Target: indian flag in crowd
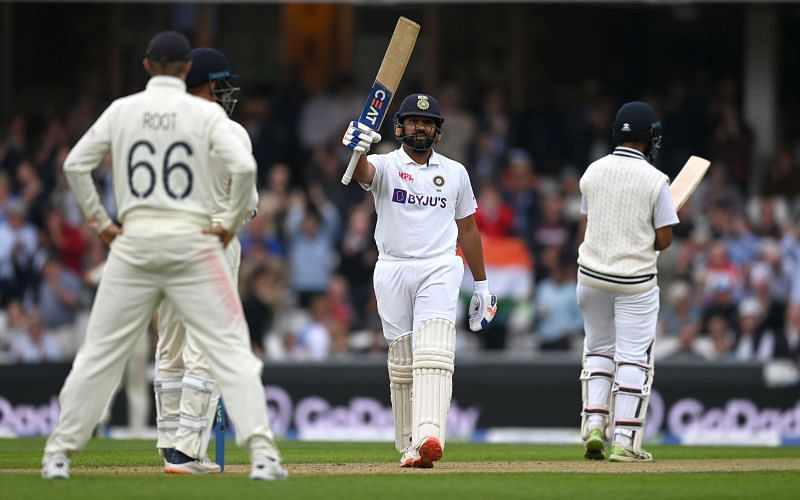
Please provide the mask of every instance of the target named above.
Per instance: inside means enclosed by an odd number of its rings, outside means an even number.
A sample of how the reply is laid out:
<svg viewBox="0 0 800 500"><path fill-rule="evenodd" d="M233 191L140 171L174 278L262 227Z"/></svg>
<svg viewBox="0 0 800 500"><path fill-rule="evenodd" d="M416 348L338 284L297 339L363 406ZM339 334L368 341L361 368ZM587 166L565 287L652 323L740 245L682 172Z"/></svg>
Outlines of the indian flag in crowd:
<svg viewBox="0 0 800 500"><path fill-rule="evenodd" d="M490 291L500 299L507 298L518 300L527 298L531 295L533 283L534 269L533 260L525 243L522 239L514 237L492 237L482 236L484 257L487 277L489 281ZM473 287L473 277L465 261L465 272L462 290L471 294ZM463 259L463 255L459 247L457 252Z"/></svg>

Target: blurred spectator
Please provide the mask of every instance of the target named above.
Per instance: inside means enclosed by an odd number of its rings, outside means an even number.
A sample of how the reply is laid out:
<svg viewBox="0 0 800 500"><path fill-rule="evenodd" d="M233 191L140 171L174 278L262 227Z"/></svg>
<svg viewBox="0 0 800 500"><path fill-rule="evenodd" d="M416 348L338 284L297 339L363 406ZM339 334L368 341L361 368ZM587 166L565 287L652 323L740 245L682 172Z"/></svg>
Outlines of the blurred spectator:
<svg viewBox="0 0 800 500"><path fill-rule="evenodd" d="M794 200L800 193L800 171L797 167L791 152L787 149L783 148L777 152L768 168L763 180L760 194L764 197L781 197L788 200Z"/></svg>
<svg viewBox="0 0 800 500"><path fill-rule="evenodd" d="M327 297L323 295L312 297L310 304L310 317L300 329L297 333L294 347L291 351L294 359L299 360L321 361L328 358L332 349L332 343L331 332L327 324L327 316L329 308L329 301Z"/></svg>
<svg viewBox="0 0 800 500"><path fill-rule="evenodd" d="M662 313L662 334L675 337L684 336L688 338L693 338L697 336L701 312L701 308L698 303L697 296L692 293L692 289L688 283L681 281L676 281L670 286L667 293L667 304Z"/></svg>
<svg viewBox="0 0 800 500"><path fill-rule="evenodd" d="M264 336L272 327L274 319L274 309L279 303L282 294L278 283L275 278L265 266L259 266L247 277L245 290L242 295L243 309L249 330L252 349L255 354L260 357L264 357Z"/></svg>
<svg viewBox="0 0 800 500"><path fill-rule="evenodd" d="M745 194L751 179L750 167L752 158L753 135L748 127L742 122L738 108L731 101L736 98L722 89L716 106L712 108L712 132L708 146L709 155L716 160L726 164L730 173L730 178L741 192ZM720 86L725 88L725 82Z"/></svg>
<svg viewBox="0 0 800 500"><path fill-rule="evenodd" d="M13 320L9 322L14 325L9 356L12 362L23 363L58 362L62 361L66 358L58 342L54 337L44 334L42 322L36 313L23 318L18 302L8 309Z"/></svg>
<svg viewBox="0 0 800 500"><path fill-rule="evenodd" d="M475 118L462 107L462 91L456 83L451 82L444 85L438 95L442 113L446 121L442 138L436 146L436 151L463 164L468 164L469 156L469 149L475 137L477 126Z"/></svg>
<svg viewBox="0 0 800 500"><path fill-rule="evenodd" d="M309 194L308 201L300 194L294 201L287 218L287 232L289 243L288 250L292 290L296 293L301 307L308 307L313 296L324 293L327 289L335 264L335 240L339 224L339 216L334 206L328 202L320 192Z"/></svg>
<svg viewBox="0 0 800 500"><path fill-rule="evenodd" d="M53 250L65 267L77 274L81 274L81 268L82 260L86 251L86 245L83 234L80 229L69 224L64 218L61 212L57 210L51 210L46 217L46 228L50 244Z"/></svg>
<svg viewBox="0 0 800 500"><path fill-rule="evenodd" d="M734 330L737 320L737 305L734 299L734 287L728 276L724 275L720 275L715 277L708 282L708 291L712 297L703 309L700 333L705 334L709 334L711 330L710 320L717 318L715 320L723 319L727 324L727 329Z"/></svg>
<svg viewBox="0 0 800 500"><path fill-rule="evenodd" d="M56 337L64 353L71 356L77 352L78 346L78 335L75 329L76 318L81 306L83 286L79 277L73 272L63 266L61 261L56 257L50 257L44 265L39 292L39 297L41 309L41 318L47 333Z"/></svg>
<svg viewBox="0 0 800 500"><path fill-rule="evenodd" d="M780 358L790 359L796 362L800 362L800 304L796 303L792 303L787 310L786 328L784 331L785 333L776 345L775 357Z"/></svg>
<svg viewBox="0 0 800 500"><path fill-rule="evenodd" d="M363 199L365 191L361 189L354 189L341 183L341 178L346 166L340 159L341 155L329 148L318 148L313 154L311 162L308 166L306 185L315 186L314 189L320 189L325 196L336 208L340 216L349 212L350 208Z"/></svg>
<svg viewBox="0 0 800 500"><path fill-rule="evenodd" d="M514 223L514 214L510 205L503 200L500 191L490 184L484 184L480 189L480 193L478 197L478 208L475 214L475 220L481 234L488 237L496 237L507 236L512 234Z"/></svg>
<svg viewBox="0 0 800 500"><path fill-rule="evenodd" d="M28 209L27 217L30 222L37 227L44 227L45 223L45 212L48 204L47 193L39 173L33 165L28 159L25 159L18 164L16 172L16 177L19 187L20 199Z"/></svg>
<svg viewBox="0 0 800 500"><path fill-rule="evenodd" d="M286 250L283 242L279 234L277 234L273 219L269 214L264 211L260 211L252 218L239 235L243 260L251 261L258 261L258 263L264 263L272 259L283 259L286 255Z"/></svg>
<svg viewBox="0 0 800 500"><path fill-rule="evenodd" d="M33 259L37 249L38 239L36 229L26 221L26 209L22 201L13 201L7 206L6 221L0 222L0 307L6 306L11 299L17 299L21 298L30 278Z"/></svg>
<svg viewBox="0 0 800 500"><path fill-rule="evenodd" d="M727 244L722 240L712 242L707 254L707 261L705 265L705 270L703 275L704 287L707 297L723 292L736 296L740 291L742 284L741 274L738 268L730 259Z"/></svg>
<svg viewBox="0 0 800 500"><path fill-rule="evenodd" d="M363 106L363 97L354 94L352 79L348 75L337 79L331 84L329 88L310 97L303 106L300 114L299 131L300 144L304 147L311 150L330 144L335 139L340 139L343 127L350 121L357 119Z"/></svg>
<svg viewBox="0 0 800 500"><path fill-rule="evenodd" d="M550 246L558 246L566 249L574 246L576 235L576 227L567 223L564 214L562 197L556 192L544 195L540 202L540 217L538 222L532 229L530 240L532 244L535 260L540 260L543 248Z"/></svg>
<svg viewBox="0 0 800 500"><path fill-rule="evenodd" d="M372 227L372 209L360 206L351 212L339 251L341 257L337 273L347 278L350 288L352 303L356 311L356 324L361 324L365 314L367 304L372 294L372 275L378 255L377 248L374 243Z"/></svg>
<svg viewBox="0 0 800 500"><path fill-rule="evenodd" d="M7 218L7 214L9 206L18 202L18 198L12 194L11 187L8 175L4 172L0 171L0 224L4 223Z"/></svg>
<svg viewBox="0 0 800 500"><path fill-rule="evenodd" d="M581 196L579 184L579 175L576 169L570 165L562 169L560 176L560 189L563 207L563 215L567 223L571 225L577 225L581 218L580 208L581 206Z"/></svg>
<svg viewBox="0 0 800 500"><path fill-rule="evenodd" d="M728 318L722 315L713 315L708 319L707 328L708 335L711 342L711 348L705 352L707 359L715 361L733 361L733 355L731 351L732 344L735 337L735 331Z"/></svg>
<svg viewBox="0 0 800 500"><path fill-rule="evenodd" d="M731 263L735 266L748 266L756 261L761 250L761 241L752 231L748 221L745 217L737 216L732 220L732 229L727 239L728 252L730 257Z"/></svg>
<svg viewBox="0 0 800 500"><path fill-rule="evenodd" d="M747 298L740 302L738 308L738 325L735 343L732 350L736 361L755 361L766 362L773 358L775 347L775 332L763 328L763 312L757 298Z"/></svg>
<svg viewBox="0 0 800 500"><path fill-rule="evenodd" d="M24 115L18 113L11 117L6 128L7 134L0 146L0 172L4 172L13 179L13 188L16 193L18 190L18 185L15 178L16 166L27 153L27 121Z"/></svg>
<svg viewBox="0 0 800 500"><path fill-rule="evenodd" d="M539 341L539 349L544 351L557 350L565 351L571 349L571 340L583 331L583 322L581 313L577 303L576 286L576 273L574 265L570 265L571 259L562 253L561 259L548 270L548 278L540 282L537 288L535 301L536 311L536 321L535 330L536 336Z"/></svg>
<svg viewBox="0 0 800 500"><path fill-rule="evenodd" d="M530 230L538 223L538 204L537 181L534 171L532 159L528 153L522 150L513 150L509 152L507 164L503 174L502 184L505 198L513 210L514 234L523 237L527 237Z"/></svg>

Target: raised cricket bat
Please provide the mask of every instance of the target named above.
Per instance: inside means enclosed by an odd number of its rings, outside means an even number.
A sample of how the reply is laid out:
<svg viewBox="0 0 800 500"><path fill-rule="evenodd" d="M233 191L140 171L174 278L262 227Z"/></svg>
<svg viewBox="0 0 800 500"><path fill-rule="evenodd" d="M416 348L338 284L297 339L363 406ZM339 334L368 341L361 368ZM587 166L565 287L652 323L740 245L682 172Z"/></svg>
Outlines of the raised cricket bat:
<svg viewBox="0 0 800 500"><path fill-rule="evenodd" d="M696 156L690 156L686 163L670 185L670 190L676 211L682 207L697 187L705 175L710 165L709 161L703 158Z"/></svg>
<svg viewBox="0 0 800 500"><path fill-rule="evenodd" d="M370 92L358 121L374 130L378 130L390 105L393 96L403 75L412 52L420 29L420 25L404 17L400 17L394 31ZM361 155L354 151L341 181L346 186L350 183L355 167Z"/></svg>

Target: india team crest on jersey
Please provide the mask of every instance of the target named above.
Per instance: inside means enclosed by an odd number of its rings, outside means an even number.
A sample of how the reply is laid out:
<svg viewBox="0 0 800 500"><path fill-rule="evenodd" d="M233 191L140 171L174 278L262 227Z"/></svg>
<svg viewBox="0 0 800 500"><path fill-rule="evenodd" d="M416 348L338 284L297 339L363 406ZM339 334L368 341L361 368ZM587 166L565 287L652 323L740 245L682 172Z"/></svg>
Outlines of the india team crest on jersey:
<svg viewBox="0 0 800 500"><path fill-rule="evenodd" d="M418 98L417 105L418 109L423 110L423 111L429 109L430 105L427 95L419 95Z"/></svg>
<svg viewBox="0 0 800 500"><path fill-rule="evenodd" d="M442 187L445 183L445 179L441 175L437 175L433 177L433 182L436 187Z"/></svg>

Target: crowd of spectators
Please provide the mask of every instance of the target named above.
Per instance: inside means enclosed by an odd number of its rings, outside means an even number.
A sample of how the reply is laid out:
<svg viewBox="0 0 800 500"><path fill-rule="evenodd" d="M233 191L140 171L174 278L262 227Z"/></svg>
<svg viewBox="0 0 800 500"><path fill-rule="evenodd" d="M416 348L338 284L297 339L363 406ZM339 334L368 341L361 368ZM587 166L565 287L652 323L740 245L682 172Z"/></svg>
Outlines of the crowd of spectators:
<svg viewBox="0 0 800 500"><path fill-rule="evenodd" d="M709 157L713 168L689 204L681 211L673 245L659 257L662 302L656 355L662 358L753 361L800 358L800 158L790 143L780 148L767 168L754 169L753 146L756 138L742 118L738 92L732 81L722 80L705 95L693 96L679 84L643 94L663 116L664 149L657 165L673 178L690 153ZM242 242L241 295L254 351L271 360L321 360L385 350L370 278L378 254L371 234L376 220L370 196L355 185L343 186L339 181L349 152L338 144L347 121L357 116L362 103L345 77L324 91L306 96L295 87L245 89L235 116L250 133L259 167L257 179L260 197L258 214L239 234ZM466 355L489 351L545 353L553 351L580 352L582 324L575 300L577 237L580 204L579 177L589 162L610 151L610 124L619 102L593 85L573 97L574 107L542 106L512 113L504 89L492 86L468 96L457 84L446 83L437 92L445 117L444 138L436 149L466 165L479 201L478 224L485 240L519 239L533 262L522 295L499 290L502 311L487 333L472 334L460 320L459 350ZM98 96L83 96L63 115L15 114L0 124L0 362L21 363L70 360L77 350L107 251L83 219L60 169L65 155L108 101ZM109 157L93 173L109 214L115 214ZM397 147L388 128L376 150L387 151Z"/></svg>

